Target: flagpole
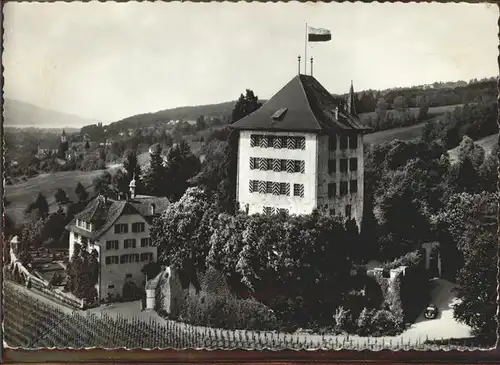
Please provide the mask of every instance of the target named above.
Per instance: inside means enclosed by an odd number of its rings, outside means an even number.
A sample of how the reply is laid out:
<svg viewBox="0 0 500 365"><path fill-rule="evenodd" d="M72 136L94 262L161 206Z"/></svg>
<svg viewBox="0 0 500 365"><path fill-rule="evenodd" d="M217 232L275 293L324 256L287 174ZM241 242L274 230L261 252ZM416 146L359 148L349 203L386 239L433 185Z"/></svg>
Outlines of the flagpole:
<svg viewBox="0 0 500 365"><path fill-rule="evenodd" d="M307 23L306 21L305 32L305 56L304 63L305 65L304 70L304 74L307 74L307 52L308 34L308 28Z"/></svg>

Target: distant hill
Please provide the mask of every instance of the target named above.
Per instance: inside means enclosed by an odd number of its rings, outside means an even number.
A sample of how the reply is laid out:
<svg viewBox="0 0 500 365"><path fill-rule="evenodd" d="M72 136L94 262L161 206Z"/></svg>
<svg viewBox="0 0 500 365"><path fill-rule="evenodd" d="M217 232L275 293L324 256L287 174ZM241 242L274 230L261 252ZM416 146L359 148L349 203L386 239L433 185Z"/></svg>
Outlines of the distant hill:
<svg viewBox="0 0 500 365"><path fill-rule="evenodd" d="M433 84L401 88L396 87L383 90L367 90L357 91L356 110L361 114L374 113L379 98L384 98L390 110L395 98L399 96L403 97L408 108L418 108L417 101L419 97L427 98L429 107L445 107L468 103L477 98L488 94L495 98L497 93L496 78L491 77L479 80L448 82L437 82ZM134 129L154 126L165 123L171 120L195 120L202 115L209 118L218 118L225 122L229 121L236 100L217 104L191 106L187 106L163 110L156 112L135 115L112 123L106 126L109 134L113 135L127 129ZM347 95L332 95L343 102ZM257 95L259 90L254 90Z"/></svg>
<svg viewBox="0 0 500 365"><path fill-rule="evenodd" d="M112 123L106 127L109 132L118 131L131 128L139 128L156 125L161 123L165 123L171 120L195 120L202 115L209 118L218 118L224 121L230 117L236 101L230 101L217 104L202 105L194 106L187 106L163 110L157 112L134 115Z"/></svg>
<svg viewBox="0 0 500 365"><path fill-rule="evenodd" d="M65 127L74 128L80 128L86 125L98 123L95 120L84 118L74 115L42 108L29 103L19 101L5 98L3 108L4 126L9 127L15 127L24 128L28 127L47 128L61 128Z"/></svg>

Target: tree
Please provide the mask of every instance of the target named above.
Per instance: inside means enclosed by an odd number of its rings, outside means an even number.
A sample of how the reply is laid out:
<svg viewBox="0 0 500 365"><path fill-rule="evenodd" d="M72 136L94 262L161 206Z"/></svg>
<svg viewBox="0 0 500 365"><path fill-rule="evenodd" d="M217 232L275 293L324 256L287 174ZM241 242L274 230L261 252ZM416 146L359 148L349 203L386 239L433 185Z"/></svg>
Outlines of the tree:
<svg viewBox="0 0 500 365"><path fill-rule="evenodd" d="M224 171L222 165L226 158L226 148L227 142L222 142L217 140L213 140L206 146L205 155L205 159L201 166L201 171L190 180L190 183L194 185L201 185L207 192L211 193L216 191L220 183L223 179Z"/></svg>
<svg viewBox="0 0 500 365"><path fill-rule="evenodd" d="M199 130L203 130L207 128L207 123L206 123L204 115L201 115L197 118L196 123L196 128Z"/></svg>
<svg viewBox="0 0 500 365"><path fill-rule="evenodd" d="M474 143L472 139L466 135L462 139L462 140L458 148L458 156L459 162L463 162L467 157L473 165L475 171L479 171L480 167L483 163L485 158L485 150L480 146Z"/></svg>
<svg viewBox="0 0 500 365"><path fill-rule="evenodd" d="M162 149L161 145L157 143L151 148L150 157L150 161L149 170L145 173L143 181L144 187L149 194L155 196L164 196L166 191L165 186L168 182L165 178L166 178L166 170L164 166L164 162L162 154Z"/></svg>
<svg viewBox="0 0 500 365"><path fill-rule="evenodd" d="M84 147L87 151L90 147L90 145L88 141L86 141Z"/></svg>
<svg viewBox="0 0 500 365"><path fill-rule="evenodd" d="M210 215L215 212L211 208L209 199L206 193L200 188L189 188L182 197L181 199L174 203L169 205L166 211L159 218L154 220L150 230L150 235L154 244L158 247L159 256L161 261L167 261L183 272L188 274L189 281L197 286L195 271L202 270L205 266L205 261L209 250L210 226Z"/></svg>
<svg viewBox="0 0 500 365"><path fill-rule="evenodd" d="M95 178L94 179L92 183L94 190L95 195L101 195L108 196L112 195L113 191L111 187L112 183L112 177L111 175L107 170L100 175Z"/></svg>
<svg viewBox="0 0 500 365"><path fill-rule="evenodd" d="M32 212L36 213L37 218L46 218L49 212L49 208L48 203L45 197L42 193L39 193L36 200L28 205L28 206L25 211L25 215L30 215Z"/></svg>
<svg viewBox="0 0 500 365"><path fill-rule="evenodd" d="M228 214L233 214L238 210L236 198L237 174L238 153L239 135L238 131L231 130L226 147L224 151L224 155L225 157L221 164L220 169L222 179L221 180L217 188L218 206L220 211L230 213Z"/></svg>
<svg viewBox="0 0 500 365"><path fill-rule="evenodd" d="M418 111L417 120L422 121L428 118L429 105L429 101L427 96L423 95L419 95L416 100L416 104L419 109Z"/></svg>
<svg viewBox="0 0 500 365"><path fill-rule="evenodd" d="M82 184L79 182L76 187L75 190L75 192L80 202L83 202L87 200L89 195L88 193Z"/></svg>
<svg viewBox="0 0 500 365"><path fill-rule="evenodd" d="M459 272L458 277L458 282L460 286L457 295L463 301L454 308L454 317L472 327L474 334L483 338L491 343L495 338L496 322L492 320L496 312L496 280L497 268L495 264L496 248L496 241L498 239L493 232L483 232L479 234L470 235L467 244L463 249L465 265Z"/></svg>
<svg viewBox="0 0 500 365"><path fill-rule="evenodd" d="M62 204L66 203L70 200L69 199L64 189L58 188L54 196L57 203L61 205Z"/></svg>
<svg viewBox="0 0 500 365"><path fill-rule="evenodd" d="M192 153L188 143L182 140L182 141L171 148L170 149L167 155L167 161L165 171L165 179L169 184L164 186L167 197L172 201L176 201L180 199L186 191L189 186L189 181L199 172L200 166L200 160Z"/></svg>
<svg viewBox="0 0 500 365"><path fill-rule="evenodd" d="M257 97L251 89L247 89L245 95L241 94L232 112L232 123L237 121L250 114L261 107L263 105L259 101Z"/></svg>
<svg viewBox="0 0 500 365"><path fill-rule="evenodd" d="M135 178L136 179L136 183L138 183L141 175L141 169L138 163L137 156L136 152L133 150L127 150L125 154L125 156L123 164L124 169L125 169L128 182Z"/></svg>

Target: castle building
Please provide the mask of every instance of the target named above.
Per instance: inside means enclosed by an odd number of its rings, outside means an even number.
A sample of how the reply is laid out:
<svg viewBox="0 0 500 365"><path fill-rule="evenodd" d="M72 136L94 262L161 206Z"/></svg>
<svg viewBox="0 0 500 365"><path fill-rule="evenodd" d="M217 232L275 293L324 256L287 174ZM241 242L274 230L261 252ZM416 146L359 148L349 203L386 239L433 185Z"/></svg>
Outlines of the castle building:
<svg viewBox="0 0 500 365"><path fill-rule="evenodd" d="M348 218L354 218L360 227L363 214L363 173L364 169L363 154L363 135L370 129L359 122L355 107L355 96L352 84L346 103L342 102L333 97L314 77L306 75L297 75L259 109L233 124L233 128L239 132L237 187L237 199L240 208L251 214L272 214L285 211L290 214L309 214L316 209L324 214L337 215Z"/></svg>
<svg viewBox="0 0 500 365"><path fill-rule="evenodd" d="M128 199L116 200L100 196L91 201L83 211L77 214L73 220L65 227L69 232L69 257L73 256L77 245L91 253L95 250L99 264L99 276L96 288L100 300L124 297L124 288L126 284L132 282L139 288L143 288L146 280L142 270L147 263L158 261L157 247L152 244L149 231L153 218L162 213L170 203L167 198L142 195L136 195L135 179L130 182L130 193Z"/></svg>

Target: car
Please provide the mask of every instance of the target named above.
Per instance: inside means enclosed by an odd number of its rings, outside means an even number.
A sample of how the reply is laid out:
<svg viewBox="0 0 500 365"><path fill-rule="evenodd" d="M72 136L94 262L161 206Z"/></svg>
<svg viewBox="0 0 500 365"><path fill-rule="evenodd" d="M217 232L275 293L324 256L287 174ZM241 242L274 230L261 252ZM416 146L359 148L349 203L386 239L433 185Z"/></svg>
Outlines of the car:
<svg viewBox="0 0 500 365"><path fill-rule="evenodd" d="M431 304L426 307L424 314L424 315L426 319L433 319L437 318L438 314L438 308L433 304Z"/></svg>

